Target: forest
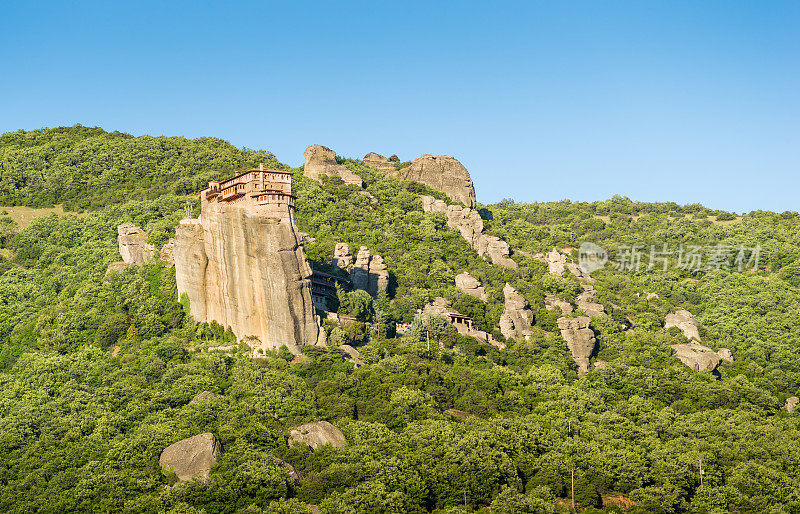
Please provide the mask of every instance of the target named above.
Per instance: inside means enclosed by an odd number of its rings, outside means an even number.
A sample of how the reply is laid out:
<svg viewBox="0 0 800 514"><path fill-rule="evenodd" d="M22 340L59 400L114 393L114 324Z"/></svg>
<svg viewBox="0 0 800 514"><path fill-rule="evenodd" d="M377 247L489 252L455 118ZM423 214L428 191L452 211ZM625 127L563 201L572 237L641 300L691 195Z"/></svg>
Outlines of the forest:
<svg viewBox="0 0 800 514"><path fill-rule="evenodd" d="M440 213L424 213L418 198L423 193L454 203L421 183L396 180L354 158L340 161L364 180L364 190L331 177L318 184L263 150L240 149L216 138L141 137L78 126L5 133L0 143L0 510L16 512L112 511L145 512L315 512L432 512L569 513L574 489L575 508L583 512L723 513L800 513L800 413L783 409L786 398L800 395L800 213L759 211L738 215L694 205L636 202L620 195L604 201L481 204L486 231L510 243L518 269L493 265L476 254ZM292 171L298 228L315 239L304 247L313 268L329 272L336 242L363 245L386 259L390 274L389 290L375 298L340 290L339 312L358 319L344 328L327 319L328 347L307 346L300 361L284 348L254 360L226 327L194 321L177 295L174 269L156 261L106 275L109 264L119 260L116 226L127 221L141 226L157 248L174 235L174 227L208 181L225 178L259 163ZM572 303L582 288L574 275L553 276L534 254L566 248L574 260L583 241L593 242L613 254L633 245L760 246L762 255L755 269L617 269L611 264L593 273L598 300L608 312L591 320L603 366L580 376L543 296L551 294ZM161 451L176 440L213 431L224 448L208 479L174 485L158 461ZM713 372L691 370L673 355L670 346L687 341L680 331L663 329L665 315L681 308L698 319L704 346L731 349L735 360ZM431 328L432 345L417 331L396 335L395 322L414 323L417 310L440 295L506 345L503 349L460 335L446 323ZM524 295L534 314L535 334L523 340L504 339L498 328L506 283ZM287 445L290 428L314 420L328 420L345 433L347 447ZM10 218L4 208L57 206L68 212L38 217L24 226ZM453 278L466 270L486 286L486 303L457 290ZM339 346L356 346L365 365L356 368ZM305 478L295 482L273 458L291 463ZM189 403L202 390L218 395L201 403Z"/></svg>

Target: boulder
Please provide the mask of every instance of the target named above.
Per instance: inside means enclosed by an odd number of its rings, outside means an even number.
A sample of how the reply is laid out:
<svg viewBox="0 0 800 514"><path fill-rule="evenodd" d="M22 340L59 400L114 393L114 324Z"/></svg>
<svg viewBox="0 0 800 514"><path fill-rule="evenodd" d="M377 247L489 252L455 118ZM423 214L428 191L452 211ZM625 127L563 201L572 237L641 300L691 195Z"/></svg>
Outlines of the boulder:
<svg viewBox="0 0 800 514"><path fill-rule="evenodd" d="M721 360L717 353L695 341L690 341L690 343L673 345L672 348L677 358L686 365L696 371L706 370L713 371L717 368Z"/></svg>
<svg viewBox="0 0 800 514"><path fill-rule="evenodd" d="M734 360L731 350L727 348L721 348L717 353L720 359L728 364L733 364Z"/></svg>
<svg viewBox="0 0 800 514"><path fill-rule="evenodd" d="M355 348L350 345L345 344L339 346L339 349L346 354L346 360L354 363L356 368L363 366L364 362L360 358L360 352Z"/></svg>
<svg viewBox="0 0 800 514"><path fill-rule="evenodd" d="M478 239L476 249L479 255L483 257L488 256L493 264L500 265L515 269L519 267L516 262L509 257L510 253L510 246L506 242L495 236L481 234Z"/></svg>
<svg viewBox="0 0 800 514"><path fill-rule="evenodd" d="M395 171L394 163L388 160L388 158L374 152L370 152L365 155L363 159L364 164L368 166L379 170L387 174L393 174Z"/></svg>
<svg viewBox="0 0 800 514"><path fill-rule="evenodd" d="M548 266L548 271L551 275L558 276L563 276L566 265L567 256L559 252L555 248L543 255L543 259Z"/></svg>
<svg viewBox="0 0 800 514"><path fill-rule="evenodd" d="M677 327L683 332L687 339L700 341L700 338L698 328L698 323L690 312L686 310L679 310L674 313L667 314L665 318L665 324L663 328L668 329L672 327Z"/></svg>
<svg viewBox="0 0 800 514"><path fill-rule="evenodd" d="M174 471L180 483L197 478L203 478L207 477L218 456L222 451L221 444L212 433L203 433L177 442L167 447L161 454L159 460L161 467Z"/></svg>
<svg viewBox="0 0 800 514"><path fill-rule="evenodd" d="M546 309L551 310L558 308L563 315L568 315L572 313L573 309L572 305L568 302L559 298L554 295L545 295L545 301Z"/></svg>
<svg viewBox="0 0 800 514"><path fill-rule="evenodd" d="M583 292L577 296L576 301L577 307L585 312L588 316L593 317L604 313L604 306L598 303L594 302L594 298L596 291L592 285L586 283L582 283Z"/></svg>
<svg viewBox="0 0 800 514"><path fill-rule="evenodd" d="M304 166L304 174L308 177L321 182L321 175L339 176L347 184L354 184L362 188L363 183L360 177L346 168L344 165L338 164L335 158L335 152L329 148L319 145L310 145L304 152L305 161Z"/></svg>
<svg viewBox="0 0 800 514"><path fill-rule="evenodd" d="M500 319L500 330L504 337L508 338L519 339L524 338L532 334L532 326L534 319L533 313L530 309L527 300L512 287L507 283L503 290L505 301L505 307Z"/></svg>
<svg viewBox="0 0 800 514"><path fill-rule="evenodd" d="M476 205L474 185L466 168L457 160L451 156L441 155L434 156L429 154L425 154L411 162L410 166L391 173L399 179L416 181L427 185L436 190L444 193L452 199L462 203L472 210Z"/></svg>
<svg viewBox="0 0 800 514"><path fill-rule="evenodd" d="M788 398L787 399L784 406L788 413L793 413L800 401L797 396L793 396Z"/></svg>
<svg viewBox="0 0 800 514"><path fill-rule="evenodd" d="M154 258L155 252L155 247L151 244L147 243L147 234L139 227L131 223L125 223L118 226L118 247L124 263L136 265L140 265L150 261Z"/></svg>
<svg viewBox="0 0 800 514"><path fill-rule="evenodd" d="M288 442L289 446L296 442L300 442L307 445L315 450L321 446L328 444L337 447L342 447L347 446L347 442L342 432L332 424L326 421L315 421L296 427L290 431Z"/></svg>
<svg viewBox="0 0 800 514"><path fill-rule="evenodd" d="M565 340L574 360L578 366L580 373L585 373L589 370L590 358L594 351L596 342L593 331L588 327L591 321L590 317L583 316L575 318L568 318L564 317L557 320L557 324L561 332L562 338Z"/></svg>
<svg viewBox="0 0 800 514"><path fill-rule="evenodd" d="M488 298L484 288L479 280L474 277L467 272L463 272L455 277L455 284L457 288L469 295L480 299L484 302L487 302Z"/></svg>
<svg viewBox="0 0 800 514"><path fill-rule="evenodd" d="M581 267L574 263L566 263L566 268L582 282L587 282L592 283L596 280L590 276L589 273L582 269Z"/></svg>
<svg viewBox="0 0 800 514"><path fill-rule="evenodd" d="M202 401L210 399L217 398L219 395L206 390L205 390L195 396L189 403L192 404L198 403Z"/></svg>

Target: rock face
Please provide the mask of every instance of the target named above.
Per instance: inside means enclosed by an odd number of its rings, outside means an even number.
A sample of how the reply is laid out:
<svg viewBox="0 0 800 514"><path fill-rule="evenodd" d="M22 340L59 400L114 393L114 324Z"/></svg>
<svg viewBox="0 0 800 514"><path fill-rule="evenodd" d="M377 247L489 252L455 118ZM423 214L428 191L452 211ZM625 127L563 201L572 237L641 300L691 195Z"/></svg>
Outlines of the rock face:
<svg viewBox="0 0 800 514"><path fill-rule="evenodd" d="M524 297L508 284L506 284L503 290L505 301L505 308L500 318L500 329L503 336L507 338L520 339L524 338L532 334L532 326L534 319L533 313Z"/></svg>
<svg viewBox="0 0 800 514"><path fill-rule="evenodd" d="M440 212L445 214L448 226L459 231L462 236L477 253L483 257L489 257L493 263L517 269L517 263L510 258L510 248L508 244L497 237L483 234L483 220L475 210L455 205L448 205L443 201L424 195L420 196L423 212Z"/></svg>
<svg viewBox="0 0 800 514"><path fill-rule="evenodd" d="M472 210L476 205L475 192L473 183L467 170L460 162L451 156L441 155L434 156L426 153L413 161L410 166L393 173L397 177L403 180L411 180L425 184L436 190L444 193L452 199L462 203Z"/></svg>
<svg viewBox="0 0 800 514"><path fill-rule="evenodd" d="M481 284L479 280L474 277L467 272L463 272L455 277L455 284L457 288L469 295L481 299L484 303L488 300L485 289Z"/></svg>
<svg viewBox="0 0 800 514"><path fill-rule="evenodd" d="M577 318L558 318L557 324L561 332L562 338L565 340L574 360L578 366L580 374L588 372L590 363L590 358L595 348L596 341L593 331L588 327L591 321L589 317L582 316Z"/></svg>
<svg viewBox="0 0 800 514"><path fill-rule="evenodd" d="M668 314L665 318L665 329L668 329L672 327L677 327L683 332L687 339L700 341L700 338L698 328L698 323L690 312L686 310L679 310L674 313Z"/></svg>
<svg viewBox="0 0 800 514"><path fill-rule="evenodd" d="M184 482L199 477L205 478L216 461L217 457L222 451L221 445L212 433L203 433L177 442L166 448L161 454L159 461L160 467L172 469L178 477L179 482Z"/></svg>
<svg viewBox="0 0 800 514"><path fill-rule="evenodd" d="M202 195L201 219L183 219L176 229L174 253L178 292L189 296L191 315L199 322L217 321L221 325L231 328L239 339L254 336L259 339L247 341L254 350L276 348L284 345L297 354L305 344L316 344L320 336L311 296L310 283L311 271L294 224L254 213L244 204L209 201Z"/></svg>
<svg viewBox="0 0 800 514"><path fill-rule="evenodd" d="M717 353L720 359L728 364L733 364L734 360L731 350L727 348L721 348Z"/></svg>
<svg viewBox="0 0 800 514"><path fill-rule="evenodd" d="M160 259L166 263L170 266L174 266L174 249L175 239L171 238L163 245L160 251Z"/></svg>
<svg viewBox="0 0 800 514"><path fill-rule="evenodd" d="M340 242L342 243L337 243L334 252L334 256L332 260L332 264L337 267L344 270L349 270L354 262L353 257L350 253L349 246L347 243Z"/></svg>
<svg viewBox="0 0 800 514"><path fill-rule="evenodd" d="M272 457L272 459L277 465L284 469L295 484L299 483L304 477L302 473L300 472L290 464L277 457Z"/></svg>
<svg viewBox="0 0 800 514"><path fill-rule="evenodd" d="M155 252L155 247L151 244L147 243L147 234L139 227L130 223L126 223L118 226L118 241L119 251L125 264L140 265L150 261L154 258Z"/></svg>
<svg viewBox="0 0 800 514"><path fill-rule="evenodd" d="M352 268L350 271L351 279L354 288L365 290L373 296L376 296L379 292L387 290L389 278L388 267L380 255L371 255L367 247L362 245L359 250Z"/></svg>
<svg viewBox="0 0 800 514"><path fill-rule="evenodd" d="M305 444L315 450L321 446L327 444L337 447L342 447L347 446L347 442L342 432L332 424L326 421L315 421L297 427L291 430L288 441L289 447L295 442L300 442Z"/></svg>
<svg viewBox="0 0 800 514"><path fill-rule="evenodd" d="M320 181L322 175L340 176L346 184L354 184L362 187L363 183L361 178L349 170L343 165L337 163L335 157L335 152L329 148L319 145L310 145L304 152L305 161L304 168L304 174L308 177Z"/></svg>
<svg viewBox="0 0 800 514"><path fill-rule="evenodd" d="M793 413L800 401L797 396L792 396L794 397L787 398L784 407L789 413Z"/></svg>
<svg viewBox="0 0 800 514"><path fill-rule="evenodd" d="M354 364L356 368L363 366L364 362L360 358L360 352L355 348L350 345L344 344L346 345L340 345L339 348L341 350L346 354L346 359Z"/></svg>
<svg viewBox="0 0 800 514"><path fill-rule="evenodd" d="M576 297L576 303L578 308L584 311L588 316L593 317L604 313L604 306L598 303L594 302L594 298L596 291L592 285L583 282L581 285L584 291Z"/></svg>
<svg viewBox="0 0 800 514"><path fill-rule="evenodd" d="M687 344L678 344L671 347L679 360L691 368L696 371L704 370L713 371L717 368L721 360L717 353L710 349L700 344L696 341L691 341Z"/></svg>
<svg viewBox="0 0 800 514"><path fill-rule="evenodd" d="M570 271L574 275L582 282L587 282L592 283L596 281L587 272L580 268L577 264L571 263L566 263L566 266Z"/></svg>
<svg viewBox="0 0 800 514"><path fill-rule="evenodd" d="M551 275L558 276L563 276L565 269L567 258L567 256L559 252L555 249L554 249L544 254L543 259L548 265L548 271Z"/></svg>
<svg viewBox="0 0 800 514"><path fill-rule="evenodd" d="M572 305L568 302L559 298L554 295L545 295L545 299L546 309L551 310L555 309L559 309L563 315L568 315L572 313L573 309Z"/></svg>
<svg viewBox="0 0 800 514"><path fill-rule="evenodd" d="M363 161L365 165L379 170L387 174L393 174L395 170L394 164L385 157L372 151L364 156Z"/></svg>

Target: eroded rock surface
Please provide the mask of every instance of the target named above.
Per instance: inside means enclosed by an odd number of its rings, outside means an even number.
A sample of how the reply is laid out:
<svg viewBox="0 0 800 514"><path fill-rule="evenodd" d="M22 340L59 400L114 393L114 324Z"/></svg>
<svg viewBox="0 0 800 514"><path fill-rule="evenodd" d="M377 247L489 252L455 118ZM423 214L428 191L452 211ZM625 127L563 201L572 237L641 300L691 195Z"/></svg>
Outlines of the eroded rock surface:
<svg viewBox="0 0 800 514"><path fill-rule="evenodd" d="M411 165L391 174L403 180L411 180L425 184L436 190L444 193L453 200L460 202L473 210L476 205L476 197L473 183L467 169L457 160L451 156L441 155L434 156L426 154L412 161Z"/></svg>
<svg viewBox="0 0 800 514"><path fill-rule="evenodd" d="M329 148L319 145L310 145L304 152L305 161L304 168L304 174L308 177L321 182L321 175L339 176L345 183L358 185L359 187L363 187L363 182L360 177L346 168L346 166L337 163L335 157L335 152Z"/></svg>
<svg viewBox="0 0 800 514"><path fill-rule="evenodd" d="M152 260L155 254L155 247L151 244L147 242L147 234L139 227L131 223L125 223L118 226L118 247L124 263L136 265L141 265Z"/></svg>
<svg viewBox="0 0 800 514"><path fill-rule="evenodd" d="M385 156L372 152L370 152L364 156L363 161L365 165L379 170L387 174L393 174L395 171L394 163L388 160Z"/></svg>
<svg viewBox="0 0 800 514"><path fill-rule="evenodd" d="M720 359L728 364L733 364L734 360L731 350L727 348L720 348L722 349L718 350L717 354L720 358Z"/></svg>
<svg viewBox="0 0 800 514"><path fill-rule="evenodd" d="M530 309L527 300L510 285L506 284L503 290L505 301L505 307L500 319L500 329L503 336L507 338L520 339L524 338L532 334L532 327L534 319L533 313Z"/></svg>
<svg viewBox="0 0 800 514"><path fill-rule="evenodd" d="M333 265L343 270L349 270L354 263L353 257L350 253L349 246L347 243L341 242L336 244L332 261Z"/></svg>
<svg viewBox="0 0 800 514"><path fill-rule="evenodd" d="M800 399L798 397L795 396L787 398L784 407L789 413L793 413L796 408L800 403Z"/></svg>
<svg viewBox="0 0 800 514"><path fill-rule="evenodd" d="M548 265L548 271L551 275L558 276L563 276L567 260L567 256L559 252L555 248L543 255L544 262Z"/></svg>
<svg viewBox="0 0 800 514"><path fill-rule="evenodd" d="M199 477L203 478L207 477L218 456L222 451L221 444L212 433L203 433L177 442L167 447L161 454L159 460L161 467L173 470L178 478L179 482L185 482Z"/></svg>
<svg viewBox="0 0 800 514"><path fill-rule="evenodd" d="M589 317L583 316L575 318L558 318L557 324L561 332L562 338L565 340L574 360L578 366L580 373L586 373L589 369L591 356L594 351L596 342L593 331L588 327L591 321Z"/></svg>
<svg viewBox="0 0 800 514"><path fill-rule="evenodd" d="M171 237L162 247L160 251L160 259L165 262L169 266L174 266L174 249L175 239Z"/></svg>
<svg viewBox="0 0 800 514"><path fill-rule="evenodd" d="M559 298L554 295L545 295L545 301L546 309L551 310L555 309L559 309L563 315L568 315L572 313L573 309L572 305L568 302Z"/></svg>
<svg viewBox="0 0 800 514"><path fill-rule="evenodd" d="M388 287L389 277L388 267L383 259L379 254L371 255L367 247L363 246L360 248L350 272L351 281L354 288L366 291L374 297L380 292L386 291Z"/></svg>
<svg viewBox="0 0 800 514"><path fill-rule="evenodd" d="M698 328L698 323L690 312L686 310L679 310L674 313L667 314L665 318L665 329L668 329L672 327L677 327L683 332L687 339L700 341L700 338Z"/></svg>
<svg viewBox="0 0 800 514"><path fill-rule="evenodd" d="M183 219L176 229L174 252L178 292L189 297L191 314L197 322L216 322L231 329L238 338L245 339L254 350L276 348L284 345L297 354L305 344L316 344L321 336L311 296L310 283L311 271L294 225L288 222L252 213L245 204L208 202L203 194L201 219Z"/></svg>
<svg viewBox="0 0 800 514"><path fill-rule="evenodd" d="M604 313L604 305L594 302L594 298L596 291L592 285L586 283L582 283L583 292L577 296L576 301L577 307L585 312L588 316L593 317Z"/></svg>
<svg viewBox="0 0 800 514"><path fill-rule="evenodd" d="M299 483L304 477L302 473L295 468L290 464L277 457L272 456L272 459L277 465L284 469L295 484Z"/></svg>
<svg viewBox="0 0 800 514"><path fill-rule="evenodd" d="M315 450L321 446L328 444L337 447L342 447L347 446L347 442L342 432L332 424L326 421L316 421L296 427L290 431L288 442L290 446L295 442L300 442L307 445Z"/></svg>
<svg viewBox="0 0 800 514"><path fill-rule="evenodd" d="M717 368L721 360L717 353L695 341L691 341L690 343L673 345L672 348L677 358L686 365L696 371L704 370L713 371Z"/></svg>
<svg viewBox="0 0 800 514"><path fill-rule="evenodd" d="M355 348L350 345L345 344L339 346L339 349L343 351L346 355L345 359L355 364L356 368L364 365L364 362L360 358L360 352Z"/></svg>
<svg viewBox="0 0 800 514"><path fill-rule="evenodd" d="M488 300L485 290L480 281L467 272L463 272L455 277L455 284L457 288L469 295L480 299L484 302Z"/></svg>

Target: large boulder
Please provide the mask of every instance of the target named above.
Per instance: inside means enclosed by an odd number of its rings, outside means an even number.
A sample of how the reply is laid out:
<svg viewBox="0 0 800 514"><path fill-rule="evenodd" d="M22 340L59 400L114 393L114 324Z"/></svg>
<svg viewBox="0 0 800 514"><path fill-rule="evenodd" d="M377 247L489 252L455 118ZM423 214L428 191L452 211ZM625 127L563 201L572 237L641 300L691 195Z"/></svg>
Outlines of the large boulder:
<svg viewBox="0 0 800 514"><path fill-rule="evenodd" d="M321 175L338 176L347 184L354 184L362 188L363 183L360 177L346 168L346 166L337 163L335 156L335 152L329 148L319 145L310 145L304 152L305 161L304 166L304 174L308 177L321 182Z"/></svg>
<svg viewBox="0 0 800 514"><path fill-rule="evenodd" d="M469 295L480 299L484 302L487 302L488 298L484 288L479 280L474 277L467 272L463 272L455 277L455 284L457 288Z"/></svg>
<svg viewBox="0 0 800 514"><path fill-rule="evenodd" d="M207 477L218 456L222 451L221 444L212 433L203 433L177 442L167 447L161 454L159 460L160 466L174 471L180 483L199 477L203 478Z"/></svg>
<svg viewBox="0 0 800 514"><path fill-rule="evenodd" d="M118 247L124 263L136 265L140 265L150 261L155 257L155 247L151 244L147 242L147 234L139 227L131 223L125 223L118 226Z"/></svg>
<svg viewBox="0 0 800 514"><path fill-rule="evenodd" d="M596 340L593 332L589 326L591 319L585 316L574 318L568 318L564 317L557 320L557 324L561 332L562 337L565 341L579 369L579 373L585 373L589 370L590 358L595 348Z"/></svg>
<svg viewBox="0 0 800 514"><path fill-rule="evenodd" d="M594 302L594 298L596 291L593 286L587 283L582 283L583 292L577 296L576 301L577 307L585 312L588 316L593 317L604 313L604 305Z"/></svg>
<svg viewBox="0 0 800 514"><path fill-rule="evenodd" d="M700 338L698 328L698 323L690 312L686 310L679 310L674 313L667 314L665 318L665 324L663 328L668 329L672 327L677 327L683 332L687 339L700 341Z"/></svg>
<svg viewBox="0 0 800 514"><path fill-rule="evenodd" d="M800 405L800 400L797 396L793 396L788 398L787 399L784 406L788 413L793 413L799 403Z"/></svg>
<svg viewBox="0 0 800 514"><path fill-rule="evenodd" d="M462 203L472 210L476 205L476 200L474 186L468 171L460 162L451 156L441 155L434 156L429 154L425 154L411 162L411 165L392 174L403 180L411 180L425 184L436 190L444 193L454 200Z"/></svg>
<svg viewBox="0 0 800 514"><path fill-rule="evenodd" d="M364 156L363 161L365 165L379 170L387 174L391 174L395 172L395 165L385 157L372 151Z"/></svg>
<svg viewBox="0 0 800 514"><path fill-rule="evenodd" d="M548 271L551 275L558 276L563 276L565 269L567 258L567 256L559 252L555 248L543 255L543 259L548 266Z"/></svg>
<svg viewBox="0 0 800 514"><path fill-rule="evenodd" d="M534 319L533 313L530 309L527 300L510 285L506 284L503 290L505 301L505 307L500 319L500 330L505 338L522 339L532 334L532 326Z"/></svg>
<svg viewBox="0 0 800 514"><path fill-rule="evenodd" d="M347 446L347 442L342 432L332 424L326 421L315 421L296 427L290 431L288 442L290 446L295 442L300 442L307 445L315 450L321 446L328 444L337 447L342 447Z"/></svg>
<svg viewBox="0 0 800 514"><path fill-rule="evenodd" d="M679 360L694 370L699 371L703 370L714 371L720 363L721 360L717 353L695 341L691 341L687 344L678 344L671 347Z"/></svg>
<svg viewBox="0 0 800 514"><path fill-rule="evenodd" d="M717 351L717 355L721 358L720 359L728 364L733 364L734 360L731 350L727 348L722 348Z"/></svg>

